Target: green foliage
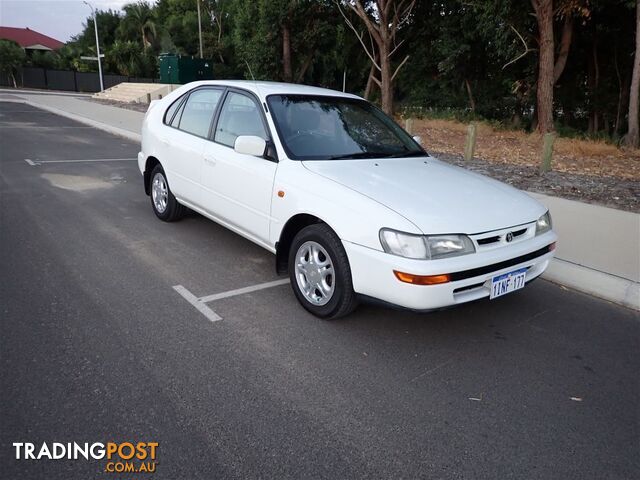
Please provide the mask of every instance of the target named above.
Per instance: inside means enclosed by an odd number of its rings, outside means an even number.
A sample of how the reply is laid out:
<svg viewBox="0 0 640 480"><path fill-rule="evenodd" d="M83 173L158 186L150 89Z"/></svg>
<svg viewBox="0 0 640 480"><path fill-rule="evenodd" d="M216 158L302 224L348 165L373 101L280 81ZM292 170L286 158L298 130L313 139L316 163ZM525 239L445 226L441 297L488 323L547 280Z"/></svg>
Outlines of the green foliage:
<svg viewBox="0 0 640 480"><path fill-rule="evenodd" d="M399 59L410 58L395 80L395 94L399 110L405 114L414 111L430 117L488 121L502 128L530 128L535 119L537 68L537 26L529 0L440 0L436 2L417 1L410 20L402 26L401 38L405 39L393 57ZM371 64L354 32L346 26L334 0L200 0L204 57L213 60L216 78L252 78L277 81L285 79L285 37L289 35L292 81L340 90L346 72L346 90L363 95ZM635 40L634 0L556 0L555 39L560 39L566 15L574 15L573 38L564 70L554 88L554 117L560 134L618 137L626 131L626 116ZM157 55L164 53L199 56L197 0L133 0L119 12L107 10L97 12L101 48L106 56L103 63L104 72L140 76L157 76ZM98 63L80 60L80 56L96 54L93 20L88 18L82 31L56 54L38 53L20 59L17 64L95 71ZM371 42L363 25L354 19L365 43ZM375 1L364 0L366 7L375 18ZM374 86L371 99L377 100L380 91Z"/></svg>
<svg viewBox="0 0 640 480"><path fill-rule="evenodd" d="M24 50L17 44L11 41L2 39L0 42L0 72L3 74L13 78L15 84L15 74L17 69L22 66L26 58Z"/></svg>

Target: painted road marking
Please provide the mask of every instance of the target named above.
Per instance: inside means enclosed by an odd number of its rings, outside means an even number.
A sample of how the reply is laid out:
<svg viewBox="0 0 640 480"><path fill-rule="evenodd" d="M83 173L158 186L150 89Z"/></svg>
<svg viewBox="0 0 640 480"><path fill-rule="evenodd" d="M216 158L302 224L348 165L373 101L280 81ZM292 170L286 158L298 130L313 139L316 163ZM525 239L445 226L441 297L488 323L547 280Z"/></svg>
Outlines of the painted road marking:
<svg viewBox="0 0 640 480"><path fill-rule="evenodd" d="M210 295L204 296L199 298L192 294L191 292L181 285L174 286L173 289L177 292L211 321L218 321L223 319L219 315L206 305L206 303L241 295L253 292L284 285L289 283L289 279L282 279L274 281L268 282Z"/></svg>
<svg viewBox="0 0 640 480"><path fill-rule="evenodd" d="M19 130L32 129L46 130L55 129L84 129L95 128L90 126L34 126L12 125L3 125L2 128L4 129L21 129ZM10 112L13 113L23 113L21 112ZM33 113L32 111L28 113ZM0 117L2 116L0 113Z"/></svg>
<svg viewBox="0 0 640 480"><path fill-rule="evenodd" d="M89 159L67 160L38 161L33 161L29 159L25 159L26 163L31 166L36 166L46 164L69 163L84 163L107 162L118 162L133 161L137 161L137 158L113 158L109 159Z"/></svg>
<svg viewBox="0 0 640 480"><path fill-rule="evenodd" d="M218 321L223 319L212 310L203 302L181 285L177 285L172 288L177 292L186 300L205 316L208 319L213 322Z"/></svg>
<svg viewBox="0 0 640 480"><path fill-rule="evenodd" d="M216 294L209 295L198 299L203 302L210 302L222 299L244 294L265 289L287 284L289 283L289 279L282 279L274 281L251 286L233 290Z"/></svg>
<svg viewBox="0 0 640 480"><path fill-rule="evenodd" d="M64 160L42 161L38 161L37 164L61 163L75 163L98 162L109 162L132 161L137 161L137 158L113 158L109 159L91 159L69 160Z"/></svg>

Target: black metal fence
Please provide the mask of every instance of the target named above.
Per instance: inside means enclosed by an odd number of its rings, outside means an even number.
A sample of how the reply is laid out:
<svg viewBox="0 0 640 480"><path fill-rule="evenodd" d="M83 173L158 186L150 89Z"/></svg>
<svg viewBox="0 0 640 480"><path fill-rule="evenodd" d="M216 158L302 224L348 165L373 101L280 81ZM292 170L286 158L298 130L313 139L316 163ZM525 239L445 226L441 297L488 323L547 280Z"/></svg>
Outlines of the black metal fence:
<svg viewBox="0 0 640 480"><path fill-rule="evenodd" d="M70 70L58 70L35 67L24 67L16 73L15 78L18 87L25 88L44 89L93 93L100 91L100 85L99 74L96 72L78 72ZM123 82L146 83L156 83L160 80L151 78L131 77L121 75L105 74L103 76L104 88L106 89ZM0 74L0 86L6 86L13 87L13 81L10 75Z"/></svg>

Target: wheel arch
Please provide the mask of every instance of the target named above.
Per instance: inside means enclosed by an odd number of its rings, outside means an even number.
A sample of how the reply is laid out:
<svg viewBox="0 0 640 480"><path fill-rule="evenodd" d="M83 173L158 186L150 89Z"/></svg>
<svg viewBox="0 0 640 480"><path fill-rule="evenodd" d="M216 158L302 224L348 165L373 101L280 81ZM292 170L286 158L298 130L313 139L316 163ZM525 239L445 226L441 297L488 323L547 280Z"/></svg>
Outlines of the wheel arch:
<svg viewBox="0 0 640 480"><path fill-rule="evenodd" d="M310 225L323 223L336 232L327 222L312 214L302 213L295 215L288 220L281 231L279 239L276 245L276 272L279 274L285 274L288 269L288 264L289 250L293 240L299 231Z"/></svg>
<svg viewBox="0 0 640 480"><path fill-rule="evenodd" d="M156 166L161 163L157 158L153 156L149 156L145 162L145 167L143 175L144 183L144 187L146 195L150 195L150 177L151 173Z"/></svg>

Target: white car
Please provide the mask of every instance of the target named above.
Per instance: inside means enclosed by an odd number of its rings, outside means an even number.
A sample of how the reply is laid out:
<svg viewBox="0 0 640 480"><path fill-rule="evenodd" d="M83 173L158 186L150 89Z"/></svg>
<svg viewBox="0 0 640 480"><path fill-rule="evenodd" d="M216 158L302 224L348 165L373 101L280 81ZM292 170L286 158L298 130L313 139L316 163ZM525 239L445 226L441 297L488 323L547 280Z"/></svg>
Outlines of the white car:
<svg viewBox="0 0 640 480"><path fill-rule="evenodd" d="M418 142L372 104L354 95L301 85L246 81L203 81L184 85L162 99L152 103L144 119L138 164L156 216L165 221L178 220L188 207L274 253L277 272L289 274L293 291L304 308L322 318L335 318L353 311L359 299L368 298L414 310L431 310L488 297L495 298L521 288L544 271L554 253L556 238L547 209L523 192L499 182L440 161L426 153Z"/></svg>

